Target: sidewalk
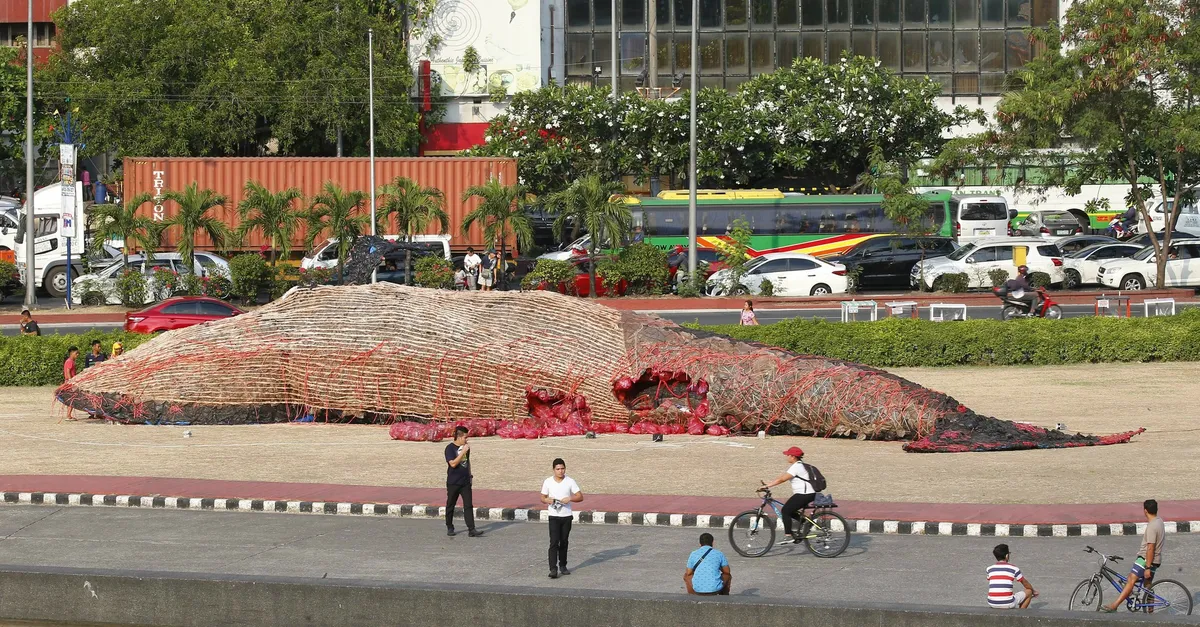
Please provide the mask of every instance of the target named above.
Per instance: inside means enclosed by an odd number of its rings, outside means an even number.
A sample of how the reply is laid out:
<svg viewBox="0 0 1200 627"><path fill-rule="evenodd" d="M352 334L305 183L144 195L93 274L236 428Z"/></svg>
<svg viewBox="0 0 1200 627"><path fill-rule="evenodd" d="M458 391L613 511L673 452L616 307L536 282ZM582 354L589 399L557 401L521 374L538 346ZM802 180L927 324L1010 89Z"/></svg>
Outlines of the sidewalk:
<svg viewBox="0 0 1200 627"><path fill-rule="evenodd" d="M323 484L72 475L0 475L0 501L9 505L18 503L187 509L209 509L428 517L437 516L446 496L443 489ZM854 522L855 532L924 535L1022 536L1134 535L1144 519L1139 503L1072 505L1002 505L868 502L838 499L838 512ZM587 494L587 511L579 511L579 520L586 523L688 527L726 527L734 515L757 506L756 499L685 496ZM540 520L544 509L534 491L474 490L474 503L482 520ZM1200 500L1160 502L1161 511L1170 521L1169 532L1200 532Z"/></svg>
<svg viewBox="0 0 1200 627"><path fill-rule="evenodd" d="M912 292L905 293L838 295L831 297L771 298L753 297L757 309L839 309L842 302L852 300L873 300L882 305L887 302L915 302L921 307L927 307L931 304L965 304L969 306L997 306L997 298L989 292L980 292L957 294L936 294ZM682 298L671 296L653 298L600 298L596 302L618 310L639 311L722 310L740 310L746 298L706 297L702 298ZM126 315L120 312L93 312L86 308L58 313L35 313L35 318L41 325L61 324L123 323ZM1124 293L1131 297L1130 304L1135 307L1147 299L1162 298L1173 298L1179 303L1200 301L1192 289L1163 289ZM1084 292L1051 292L1055 301L1063 305L1094 305L1099 295L1115 295L1115 291L1088 291ZM17 314L0 314L0 325L14 325L19 323L21 317Z"/></svg>

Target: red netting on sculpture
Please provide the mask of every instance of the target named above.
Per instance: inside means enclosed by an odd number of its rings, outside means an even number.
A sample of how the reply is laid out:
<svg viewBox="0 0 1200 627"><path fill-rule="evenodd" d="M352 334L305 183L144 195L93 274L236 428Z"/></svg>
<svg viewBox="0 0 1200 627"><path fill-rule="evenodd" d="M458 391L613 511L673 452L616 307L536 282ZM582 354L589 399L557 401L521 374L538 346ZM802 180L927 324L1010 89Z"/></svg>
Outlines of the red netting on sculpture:
<svg viewBox="0 0 1200 627"><path fill-rule="evenodd" d="M429 440L447 437L462 423L479 435L528 438L610 432L723 435L732 432L917 440L909 450L985 450L1017 446L1075 446L1128 440L1032 433L1007 427L1015 424L976 415L954 399L879 370L820 357L805 356L680 327L663 320L548 292L453 292L380 284L296 290L283 299L243 316L166 333L128 353L87 370L58 389L62 402L102 418L132 423L240 424L297 421L388 423L396 439Z"/></svg>

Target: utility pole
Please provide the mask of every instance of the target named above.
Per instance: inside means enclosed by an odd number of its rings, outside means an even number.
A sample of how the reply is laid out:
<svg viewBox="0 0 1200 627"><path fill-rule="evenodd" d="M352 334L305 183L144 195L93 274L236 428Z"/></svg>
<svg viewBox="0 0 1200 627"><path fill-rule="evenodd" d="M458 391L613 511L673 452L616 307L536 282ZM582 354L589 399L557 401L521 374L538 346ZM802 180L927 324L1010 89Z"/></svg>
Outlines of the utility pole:
<svg viewBox="0 0 1200 627"><path fill-rule="evenodd" d="M648 0L648 57L646 61L647 75L646 85L652 94L657 86L657 76L658 72L657 59L657 0Z"/></svg>
<svg viewBox="0 0 1200 627"><path fill-rule="evenodd" d="M690 105L689 169L688 248L688 279L695 285L697 265L697 113L698 69L698 36L699 0L693 0L691 22L691 54Z"/></svg>
<svg viewBox="0 0 1200 627"><path fill-rule="evenodd" d="M373 58L373 29L368 29L368 57L369 79L369 150L370 172L370 231L372 236L377 235L376 230L376 171L375 162L374 107ZM373 268L372 275L372 283L376 282L377 272Z"/></svg>
<svg viewBox="0 0 1200 627"><path fill-rule="evenodd" d="M36 231L34 204L34 172L33 161L34 157L33 130L33 66L34 62L33 45L34 38L33 13L33 0L28 0L27 46L26 141L25 159L26 163L26 221L24 242L26 270L25 283L26 288L24 304L28 309L36 306L34 235Z"/></svg>
<svg viewBox="0 0 1200 627"><path fill-rule="evenodd" d="M611 79L611 95L615 102L618 95L619 69L618 39L617 28L618 30L619 16L617 10L618 5L617 0L612 0L611 5L611 56L610 54L612 78Z"/></svg>

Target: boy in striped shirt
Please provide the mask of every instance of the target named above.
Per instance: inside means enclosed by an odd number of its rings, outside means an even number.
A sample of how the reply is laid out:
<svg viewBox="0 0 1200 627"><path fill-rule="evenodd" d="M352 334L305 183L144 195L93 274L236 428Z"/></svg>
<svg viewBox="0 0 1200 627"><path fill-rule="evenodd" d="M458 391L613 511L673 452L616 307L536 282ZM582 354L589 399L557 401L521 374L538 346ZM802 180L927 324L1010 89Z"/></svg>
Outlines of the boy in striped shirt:
<svg viewBox="0 0 1200 627"><path fill-rule="evenodd" d="M1010 552L1007 544L999 544L993 550L993 554L999 562L987 568L988 588L988 605L994 609L1012 609L1017 608L1024 609L1028 608L1033 598L1038 596L1028 579L1024 577L1019 568L1009 562ZM1024 590L1014 592L1015 581L1024 585Z"/></svg>

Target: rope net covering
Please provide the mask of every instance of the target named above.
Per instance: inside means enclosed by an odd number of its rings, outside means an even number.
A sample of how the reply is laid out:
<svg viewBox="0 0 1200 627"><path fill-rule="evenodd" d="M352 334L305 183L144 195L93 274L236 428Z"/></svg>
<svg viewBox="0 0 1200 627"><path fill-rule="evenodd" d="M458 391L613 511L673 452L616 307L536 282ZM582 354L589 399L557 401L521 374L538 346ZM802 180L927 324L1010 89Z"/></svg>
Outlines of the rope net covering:
<svg viewBox="0 0 1200 627"><path fill-rule="evenodd" d="M977 415L951 398L880 370L814 356L805 356L677 326L671 322L549 292L451 292L385 284L299 289L249 314L166 333L125 354L95 366L61 386L57 394L64 403L98 417L123 422L187 422L193 424L236 424L299 421L389 423L394 439L433 440L450 436L456 424L466 424L474 434L530 438L598 432L723 434L757 432L912 441L906 448L916 451L1003 450L1125 442L1139 431L1102 438L1062 433Z"/></svg>

